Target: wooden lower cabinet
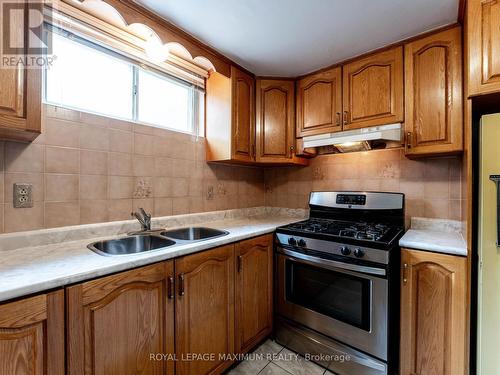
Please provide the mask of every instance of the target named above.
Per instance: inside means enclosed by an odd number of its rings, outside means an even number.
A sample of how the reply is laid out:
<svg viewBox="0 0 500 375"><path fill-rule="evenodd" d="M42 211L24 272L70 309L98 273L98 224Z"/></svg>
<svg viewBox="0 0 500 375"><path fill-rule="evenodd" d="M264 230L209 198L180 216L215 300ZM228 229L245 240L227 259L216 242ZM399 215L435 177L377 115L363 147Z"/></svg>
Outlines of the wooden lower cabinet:
<svg viewBox="0 0 500 375"><path fill-rule="evenodd" d="M65 374L64 363L64 292L60 290L53 292L23 299L18 301L0 305L0 375L61 375Z"/></svg>
<svg viewBox="0 0 500 375"><path fill-rule="evenodd" d="M272 270L273 258L273 235L267 235L236 243L236 282L235 286L236 304L236 327L235 332L236 350L241 353L247 352L272 331L272 290L273 274Z"/></svg>
<svg viewBox="0 0 500 375"><path fill-rule="evenodd" d="M191 375L220 373L233 363L219 355L234 354L234 245L229 245L175 259L176 285L175 341L177 359L176 366L176 374ZM208 358L198 357L206 355L213 356ZM189 356L197 356L190 360Z"/></svg>
<svg viewBox="0 0 500 375"><path fill-rule="evenodd" d="M140 374L147 375L173 374L173 361L151 360L150 356L157 353L173 354L174 338L173 261L160 263L97 279L67 288L67 365L69 375L133 375Z"/></svg>
<svg viewBox="0 0 500 375"><path fill-rule="evenodd" d="M402 249L401 323L400 368L400 375L453 375L466 374L466 338L468 333L466 327L466 289L467 259L463 257L413 250Z"/></svg>

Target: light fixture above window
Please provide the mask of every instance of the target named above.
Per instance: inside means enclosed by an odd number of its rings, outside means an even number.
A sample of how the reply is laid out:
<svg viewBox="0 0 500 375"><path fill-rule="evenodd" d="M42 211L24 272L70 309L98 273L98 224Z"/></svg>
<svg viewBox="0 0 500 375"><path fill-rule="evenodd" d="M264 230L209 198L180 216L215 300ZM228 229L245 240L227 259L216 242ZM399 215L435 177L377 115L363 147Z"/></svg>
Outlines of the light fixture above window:
<svg viewBox="0 0 500 375"><path fill-rule="evenodd" d="M144 46L144 50L148 58L154 63L159 63L164 61L168 58L169 54L169 49L167 45L162 43L160 39L156 35L152 34L151 35L148 40L147 39Z"/></svg>

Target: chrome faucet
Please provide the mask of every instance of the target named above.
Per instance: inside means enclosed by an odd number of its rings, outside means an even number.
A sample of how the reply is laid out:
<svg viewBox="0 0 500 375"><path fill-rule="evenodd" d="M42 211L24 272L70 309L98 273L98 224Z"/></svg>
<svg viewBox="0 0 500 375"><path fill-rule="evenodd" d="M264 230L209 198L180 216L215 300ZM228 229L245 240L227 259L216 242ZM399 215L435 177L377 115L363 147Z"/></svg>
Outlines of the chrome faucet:
<svg viewBox="0 0 500 375"><path fill-rule="evenodd" d="M151 229L151 215L146 213L146 212L143 208L139 208L139 212L132 212L131 215L137 219L141 225L142 232L143 231L150 231Z"/></svg>

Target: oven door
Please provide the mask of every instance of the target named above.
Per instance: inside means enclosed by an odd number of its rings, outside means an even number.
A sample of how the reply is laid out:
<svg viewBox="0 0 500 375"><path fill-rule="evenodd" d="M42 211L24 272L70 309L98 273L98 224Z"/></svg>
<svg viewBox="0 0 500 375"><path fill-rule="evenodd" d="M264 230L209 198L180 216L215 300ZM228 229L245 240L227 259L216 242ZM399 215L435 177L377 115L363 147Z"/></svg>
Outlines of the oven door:
<svg viewBox="0 0 500 375"><path fill-rule="evenodd" d="M278 247L277 264L277 311L280 315L381 359L387 361L387 350L388 281L385 277L385 270L381 268L361 266L324 259Z"/></svg>

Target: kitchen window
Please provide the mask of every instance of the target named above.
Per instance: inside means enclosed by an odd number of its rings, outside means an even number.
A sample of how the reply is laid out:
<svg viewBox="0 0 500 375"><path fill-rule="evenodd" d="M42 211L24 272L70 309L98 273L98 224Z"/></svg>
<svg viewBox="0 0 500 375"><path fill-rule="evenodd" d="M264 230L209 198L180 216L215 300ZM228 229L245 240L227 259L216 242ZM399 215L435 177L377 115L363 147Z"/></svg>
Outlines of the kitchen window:
<svg viewBox="0 0 500 375"><path fill-rule="evenodd" d="M203 92L192 84L163 72L136 62L123 55L63 30L52 30L53 53L56 57L51 67L45 70L45 99L46 103L115 118L198 135L199 124L203 122L203 107L204 103Z"/></svg>

